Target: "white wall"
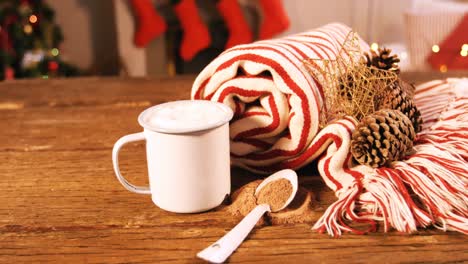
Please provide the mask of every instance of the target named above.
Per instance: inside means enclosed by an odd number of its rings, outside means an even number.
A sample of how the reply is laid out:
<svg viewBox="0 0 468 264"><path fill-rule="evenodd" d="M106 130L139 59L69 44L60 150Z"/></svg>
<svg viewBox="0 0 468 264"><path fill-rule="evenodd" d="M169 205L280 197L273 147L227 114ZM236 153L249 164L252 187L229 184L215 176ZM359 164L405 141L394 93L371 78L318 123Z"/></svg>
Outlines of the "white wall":
<svg viewBox="0 0 468 264"><path fill-rule="evenodd" d="M71 1L49 0L48 2L55 11L56 17L55 21L62 29L65 40L61 47L61 54L66 59L71 60L80 67L89 68L93 61L91 32L90 29L91 28L89 16L86 7L80 5L78 1ZM79 47L76 43L80 43Z"/></svg>
<svg viewBox="0 0 468 264"><path fill-rule="evenodd" d="M352 15L351 13L353 1L333 0L322 1L318 0L283 0L284 5L291 22L291 27L282 35L287 35L304 31L315 28L324 24L332 22L341 22L349 25L352 21Z"/></svg>
<svg viewBox="0 0 468 264"><path fill-rule="evenodd" d="M283 0L287 12L290 18L291 26L289 30L282 35L296 33L315 28L321 25L332 22L342 22L352 27L365 39L370 42L388 43L391 42L404 42L403 11L410 7L412 0L394 0L390 1L378 0Z"/></svg>
<svg viewBox="0 0 468 264"><path fill-rule="evenodd" d="M61 28L65 39L61 47L61 55L67 60L85 70L90 70L92 74L113 74L117 73L118 62L115 31L115 22L112 0L47 0L47 2L55 11L56 17L55 21ZM119 0L123 2L128 0Z"/></svg>

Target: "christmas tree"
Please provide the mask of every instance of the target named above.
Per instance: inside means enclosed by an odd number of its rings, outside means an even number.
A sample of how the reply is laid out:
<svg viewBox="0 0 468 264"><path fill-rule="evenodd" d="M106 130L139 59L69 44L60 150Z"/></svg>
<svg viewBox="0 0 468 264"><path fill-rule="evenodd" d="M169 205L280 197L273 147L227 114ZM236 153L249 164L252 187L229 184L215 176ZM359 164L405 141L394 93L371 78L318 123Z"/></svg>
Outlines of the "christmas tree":
<svg viewBox="0 0 468 264"><path fill-rule="evenodd" d="M61 58L60 53L60 44L63 40L63 36L60 28L54 21L54 12L43 0L0 0L0 80L8 79L38 77L46 78L60 76L74 76L79 74L79 70L76 67L64 62Z"/></svg>

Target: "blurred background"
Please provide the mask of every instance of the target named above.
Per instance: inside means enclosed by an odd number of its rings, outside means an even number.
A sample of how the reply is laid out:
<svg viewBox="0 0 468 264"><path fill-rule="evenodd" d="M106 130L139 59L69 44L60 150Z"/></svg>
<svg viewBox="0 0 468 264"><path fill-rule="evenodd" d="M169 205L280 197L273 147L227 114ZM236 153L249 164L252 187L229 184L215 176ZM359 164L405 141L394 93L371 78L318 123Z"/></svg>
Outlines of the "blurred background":
<svg viewBox="0 0 468 264"><path fill-rule="evenodd" d="M390 48L400 56L401 71L468 71L468 12L468 0L395 0L391 1L369 0L150 0L0 0L0 79L45 78L90 75L113 76L174 76L178 74L196 74L215 57L228 47L257 40L287 35L309 30L330 22L342 22L355 29L374 49L385 46Z"/></svg>

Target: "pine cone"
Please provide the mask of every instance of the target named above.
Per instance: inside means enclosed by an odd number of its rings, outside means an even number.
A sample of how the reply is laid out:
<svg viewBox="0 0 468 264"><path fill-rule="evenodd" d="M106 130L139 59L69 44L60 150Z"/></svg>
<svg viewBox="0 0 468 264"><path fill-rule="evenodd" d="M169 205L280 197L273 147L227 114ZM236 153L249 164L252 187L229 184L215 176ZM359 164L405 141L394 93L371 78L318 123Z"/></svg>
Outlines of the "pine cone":
<svg viewBox="0 0 468 264"><path fill-rule="evenodd" d="M377 106L377 109L391 109L398 110L404 114L410 119L414 129L416 133L420 132L422 128L421 126L423 121L421 117L421 114L414 103L413 99L406 94L405 89L408 89L409 84L406 83L400 80L396 81L388 86L387 91L380 100Z"/></svg>
<svg viewBox="0 0 468 264"><path fill-rule="evenodd" d="M415 136L415 132L411 122L408 117L398 110L383 109L363 118L358 125L352 135L351 146L351 152L354 158L361 164L373 167L378 167L402 158L412 149Z"/></svg>
<svg viewBox="0 0 468 264"><path fill-rule="evenodd" d="M383 48L379 48L377 52L373 50L370 50L370 54L368 53L364 53L365 58L364 59L368 67L372 67L373 66L379 69L387 70L392 71L398 74L400 73L400 69L398 64L400 60L396 54L391 55L391 49Z"/></svg>
<svg viewBox="0 0 468 264"><path fill-rule="evenodd" d="M339 77L338 89L337 91L339 96L343 99L351 100L353 96L354 89L360 87L357 87L356 79L358 79L359 84L365 87L370 85L371 80L363 79L363 78L359 72L352 72L343 75Z"/></svg>
<svg viewBox="0 0 468 264"><path fill-rule="evenodd" d="M352 90L354 87L355 79L354 81L354 76L350 74L346 74L348 75L340 76L338 90L337 90L339 98L346 100L351 100L352 98Z"/></svg>
<svg viewBox="0 0 468 264"><path fill-rule="evenodd" d="M412 83L408 83L400 79L399 78L400 86L402 89L410 99L413 99L414 97L415 89L415 85Z"/></svg>

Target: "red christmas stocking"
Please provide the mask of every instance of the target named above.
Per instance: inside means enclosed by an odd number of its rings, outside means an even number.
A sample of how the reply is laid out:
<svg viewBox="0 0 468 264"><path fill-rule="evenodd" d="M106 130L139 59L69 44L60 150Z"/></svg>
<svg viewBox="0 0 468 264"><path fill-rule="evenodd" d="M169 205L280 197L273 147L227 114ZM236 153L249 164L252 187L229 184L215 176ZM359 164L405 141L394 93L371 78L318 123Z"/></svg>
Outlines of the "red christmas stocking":
<svg viewBox="0 0 468 264"><path fill-rule="evenodd" d="M288 28L290 24L290 22L285 10L282 4L282 0L259 0L260 5L263 13L263 20L260 27L259 38L262 39L268 39L282 32Z"/></svg>
<svg viewBox="0 0 468 264"><path fill-rule="evenodd" d="M226 49L236 45L241 44L249 43L253 41L253 35L251 30L243 15L241 8L239 4L238 0L220 0L217 4L217 8L220 14L223 18L229 31L229 37L225 47Z"/></svg>
<svg viewBox="0 0 468 264"><path fill-rule="evenodd" d="M134 41L135 45L139 47L143 47L147 45L150 41L159 36L166 31L167 25L163 18L156 12L155 8L150 0L131 0L130 3L133 9L138 20L138 27L135 33L134 37Z"/></svg>
<svg viewBox="0 0 468 264"><path fill-rule="evenodd" d="M180 56L186 61L192 60L197 53L206 48L210 46L211 42L211 37L209 31L207 27L203 22L198 12L195 0L182 0L177 4L175 5L174 10L180 22L183 31L183 35L180 50Z"/></svg>

